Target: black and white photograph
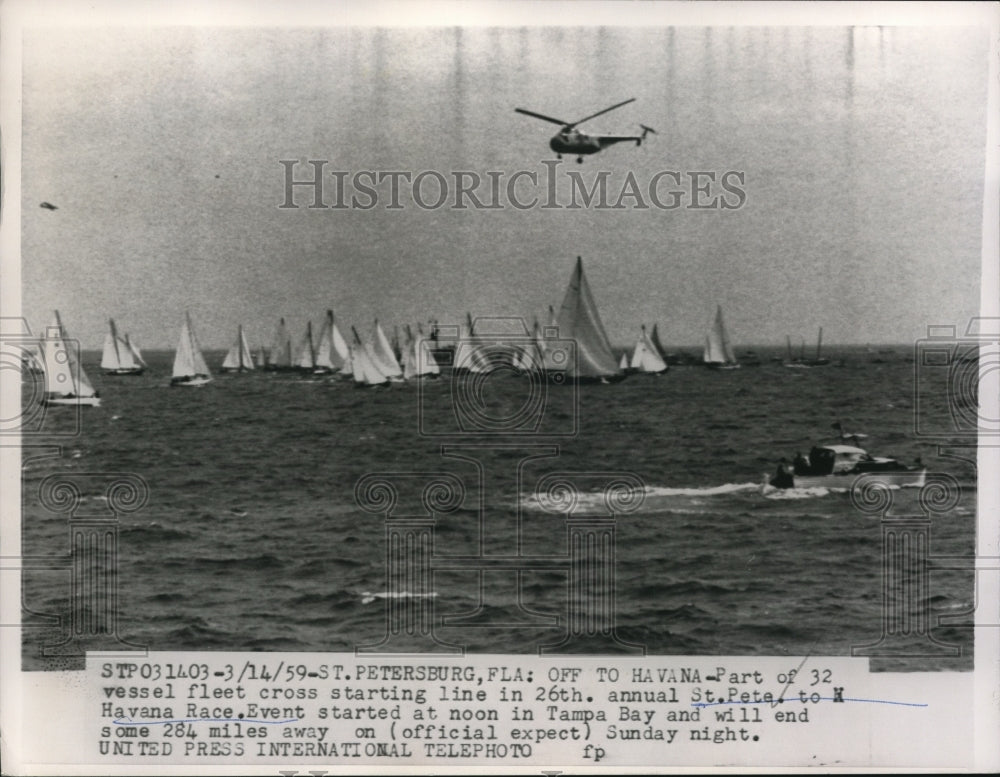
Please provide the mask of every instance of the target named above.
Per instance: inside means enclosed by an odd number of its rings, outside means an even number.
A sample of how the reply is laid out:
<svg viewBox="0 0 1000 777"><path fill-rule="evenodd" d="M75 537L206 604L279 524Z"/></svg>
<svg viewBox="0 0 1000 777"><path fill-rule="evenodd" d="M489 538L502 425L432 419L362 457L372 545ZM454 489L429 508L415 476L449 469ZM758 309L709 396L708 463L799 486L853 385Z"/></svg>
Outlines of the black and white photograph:
<svg viewBox="0 0 1000 777"><path fill-rule="evenodd" d="M14 774L197 770L498 771L721 767L996 769L1000 750L984 732L997 722L997 466L1000 462L997 79L1000 12L995 4L832 5L796 3L590 3L100 4L89 10L57 2L3 6L3 283L0 315L4 669L4 758ZM72 744L45 750L63 698Z"/></svg>

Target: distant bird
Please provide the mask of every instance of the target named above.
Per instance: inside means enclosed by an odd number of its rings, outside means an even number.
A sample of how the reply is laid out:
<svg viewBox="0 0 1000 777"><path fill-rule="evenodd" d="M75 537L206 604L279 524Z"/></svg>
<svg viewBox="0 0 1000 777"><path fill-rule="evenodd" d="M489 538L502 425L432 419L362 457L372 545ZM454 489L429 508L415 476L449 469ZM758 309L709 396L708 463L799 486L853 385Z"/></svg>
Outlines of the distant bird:
<svg viewBox="0 0 1000 777"><path fill-rule="evenodd" d="M830 427L838 431L840 438L842 442L853 441L856 447L860 447L858 444L859 439L866 439L869 435L862 433L850 433L843 430L841 423L837 421Z"/></svg>
<svg viewBox="0 0 1000 777"><path fill-rule="evenodd" d="M56 206L46 201L41 203L40 202L40 207L46 209L53 211L58 210L57 206Z"/></svg>

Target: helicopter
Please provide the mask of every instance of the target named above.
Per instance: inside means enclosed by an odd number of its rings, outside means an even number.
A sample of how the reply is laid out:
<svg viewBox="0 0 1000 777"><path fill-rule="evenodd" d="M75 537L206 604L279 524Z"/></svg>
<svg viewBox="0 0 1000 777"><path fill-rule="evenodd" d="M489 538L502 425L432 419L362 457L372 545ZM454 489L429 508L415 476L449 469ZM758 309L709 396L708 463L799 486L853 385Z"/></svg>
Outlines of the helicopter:
<svg viewBox="0 0 1000 777"><path fill-rule="evenodd" d="M557 157L561 159L563 153L578 155L577 162L582 163L584 155L594 154L609 146L622 141L634 141L638 147L649 133L657 134L653 128L640 124L643 131L641 135L589 135L578 130L577 126L589 120L635 101L636 97L624 101L573 122L568 122L521 108L515 108L516 112L544 120L561 126L559 133L552 137L549 144L551 149L557 153Z"/></svg>

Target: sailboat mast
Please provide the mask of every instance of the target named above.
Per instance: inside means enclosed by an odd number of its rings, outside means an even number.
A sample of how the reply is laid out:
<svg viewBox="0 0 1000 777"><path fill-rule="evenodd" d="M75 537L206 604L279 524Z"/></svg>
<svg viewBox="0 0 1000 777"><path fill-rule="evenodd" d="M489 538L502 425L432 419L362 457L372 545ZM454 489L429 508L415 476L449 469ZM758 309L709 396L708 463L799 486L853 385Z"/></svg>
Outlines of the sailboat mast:
<svg viewBox="0 0 1000 777"><path fill-rule="evenodd" d="M822 327L819 327L818 339L816 353L816 360L818 361L820 358L823 331Z"/></svg>

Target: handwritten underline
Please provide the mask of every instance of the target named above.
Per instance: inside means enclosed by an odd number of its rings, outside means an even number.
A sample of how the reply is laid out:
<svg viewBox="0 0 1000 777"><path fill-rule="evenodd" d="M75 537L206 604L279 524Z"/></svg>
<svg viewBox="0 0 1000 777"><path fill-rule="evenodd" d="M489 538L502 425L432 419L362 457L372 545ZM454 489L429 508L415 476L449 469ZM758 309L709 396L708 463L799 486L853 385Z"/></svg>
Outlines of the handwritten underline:
<svg viewBox="0 0 1000 777"><path fill-rule="evenodd" d="M241 717L239 718L206 718L184 719L175 719L151 721L144 721L136 722L129 719L116 719L111 722L115 725L144 726L183 723L218 722L234 722L273 725L289 724L299 722L297 718L275 721L267 720L249 719Z"/></svg>
<svg viewBox="0 0 1000 777"><path fill-rule="evenodd" d="M917 707L928 707L928 703L915 703L886 700L864 699L846 697L842 698L834 697L821 697L817 699L808 698L804 700L797 698L762 701L730 701L708 702L695 702L691 705L699 708L726 705L749 705L768 704L772 705L784 703L786 701L793 702L797 701L804 704L821 701L870 703Z"/></svg>

